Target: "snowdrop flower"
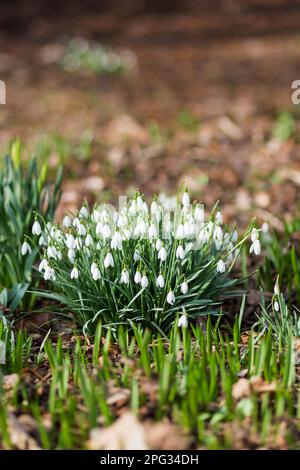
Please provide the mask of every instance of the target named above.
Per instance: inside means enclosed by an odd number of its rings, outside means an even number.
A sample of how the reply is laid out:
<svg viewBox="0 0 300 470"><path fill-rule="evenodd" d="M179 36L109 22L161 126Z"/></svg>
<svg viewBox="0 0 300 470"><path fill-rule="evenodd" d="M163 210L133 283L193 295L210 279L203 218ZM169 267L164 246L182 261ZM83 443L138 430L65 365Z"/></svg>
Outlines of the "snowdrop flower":
<svg viewBox="0 0 300 470"><path fill-rule="evenodd" d="M114 249L122 250L122 238L121 234L117 231L116 231L113 236L111 242L111 248Z"/></svg>
<svg viewBox="0 0 300 470"><path fill-rule="evenodd" d="M24 241L23 245L22 243L21 252L22 256L24 256L28 253L30 254L32 251L30 246L27 241Z"/></svg>
<svg viewBox="0 0 300 470"><path fill-rule="evenodd" d="M262 225L262 230L264 234L265 232L265 234L269 232L269 224L266 222L265 221Z"/></svg>
<svg viewBox="0 0 300 470"><path fill-rule="evenodd" d="M71 279L78 279L79 277L79 271L77 267L75 265L71 271L70 275Z"/></svg>
<svg viewBox="0 0 300 470"><path fill-rule="evenodd" d="M278 301L275 301L274 304L274 310L277 312L279 312L279 308L280 309Z"/></svg>
<svg viewBox="0 0 300 470"><path fill-rule="evenodd" d="M134 282L137 284L141 283L142 276L141 275L140 271L136 271L134 278Z"/></svg>
<svg viewBox="0 0 300 470"><path fill-rule="evenodd" d="M128 283L129 285L129 274L127 270L123 270L121 274L121 283L123 283L127 285Z"/></svg>
<svg viewBox="0 0 300 470"><path fill-rule="evenodd" d="M102 234L103 238L105 238L106 239L111 237L111 229L109 225L107 224L105 224L102 229Z"/></svg>
<svg viewBox="0 0 300 470"><path fill-rule="evenodd" d="M278 280L277 280L274 286L274 295L279 295L280 293L280 291L279 287Z"/></svg>
<svg viewBox="0 0 300 470"><path fill-rule="evenodd" d="M187 191L185 192L184 193L182 197L182 202L183 206L187 206L190 205L190 197Z"/></svg>
<svg viewBox="0 0 300 470"><path fill-rule="evenodd" d="M98 280L100 279L101 275L100 271L97 265L96 264L92 272L92 276L93 280L97 281Z"/></svg>
<svg viewBox="0 0 300 470"><path fill-rule="evenodd" d="M167 295L167 303L171 304L169 305L174 305L175 301L175 296L172 290L170 290Z"/></svg>
<svg viewBox="0 0 300 470"><path fill-rule="evenodd" d="M251 234L251 241L254 243L257 239L258 241L259 235L258 230L255 228L253 228Z"/></svg>
<svg viewBox="0 0 300 470"><path fill-rule="evenodd" d="M148 230L148 233L149 239L152 239L157 237L157 230L154 224L151 224Z"/></svg>
<svg viewBox="0 0 300 470"><path fill-rule="evenodd" d="M66 228L70 228L72 224L72 220L71 220L70 216L66 215L63 220L63 227Z"/></svg>
<svg viewBox="0 0 300 470"><path fill-rule="evenodd" d="M55 274L54 269L49 266L47 266L44 273L44 279L47 280L51 280L55 281L56 279L56 278Z"/></svg>
<svg viewBox="0 0 300 470"><path fill-rule="evenodd" d="M159 238L156 242L156 243L155 247L158 252L161 248L162 246L162 242Z"/></svg>
<svg viewBox="0 0 300 470"><path fill-rule="evenodd" d="M41 228L40 223L36 220L33 225L32 228L32 234L38 236L41 234Z"/></svg>
<svg viewBox="0 0 300 470"><path fill-rule="evenodd" d="M54 258L55 260L56 256L56 250L54 246L50 245L49 245L47 249L47 254L49 258Z"/></svg>
<svg viewBox="0 0 300 470"><path fill-rule="evenodd" d="M141 287L144 288L148 287L149 282L147 276L144 274L141 279Z"/></svg>
<svg viewBox="0 0 300 470"><path fill-rule="evenodd" d="M185 295L188 291L188 284L185 280L181 285L180 287L181 289L182 294L184 294Z"/></svg>
<svg viewBox="0 0 300 470"><path fill-rule="evenodd" d="M66 246L70 249L74 249L75 245L75 240L73 235L72 234L68 234L66 240L65 245L66 243Z"/></svg>
<svg viewBox="0 0 300 470"><path fill-rule="evenodd" d="M188 322L187 317L184 313L178 320L178 327L181 328L186 328L188 326Z"/></svg>
<svg viewBox="0 0 300 470"><path fill-rule="evenodd" d="M160 288L164 288L165 282L163 276L161 274L157 277L156 282L156 286Z"/></svg>
<svg viewBox="0 0 300 470"><path fill-rule="evenodd" d="M176 238L179 239L183 239L184 237L184 228L183 224L179 224L176 231Z"/></svg>
<svg viewBox="0 0 300 470"><path fill-rule="evenodd" d="M238 234L236 230L235 229L232 233L231 238L231 240L234 244L238 239Z"/></svg>
<svg viewBox="0 0 300 470"><path fill-rule="evenodd" d="M217 227L216 228L214 232L214 239L217 240L222 241L223 237L223 232L221 227L219 226Z"/></svg>
<svg viewBox="0 0 300 470"><path fill-rule="evenodd" d="M217 251L221 251L220 250L222 246L222 241L218 240L215 240L214 243Z"/></svg>
<svg viewBox="0 0 300 470"><path fill-rule="evenodd" d="M217 223L222 224L223 219L222 215L220 211L219 210L216 214L216 215L215 219Z"/></svg>
<svg viewBox="0 0 300 470"><path fill-rule="evenodd" d="M104 267L107 268L111 266L112 267L114 267L114 260L112 255L109 251L106 256L104 260Z"/></svg>
<svg viewBox="0 0 300 470"><path fill-rule="evenodd" d="M160 259L163 263L167 258L167 253L166 249L162 246L158 253L158 259Z"/></svg>
<svg viewBox="0 0 300 470"><path fill-rule="evenodd" d="M42 234L39 239L39 246L42 246L46 245L46 240L44 236Z"/></svg>
<svg viewBox="0 0 300 470"><path fill-rule="evenodd" d="M80 238L76 238L74 242L74 249L75 249L79 250L82 246L82 240Z"/></svg>
<svg viewBox="0 0 300 470"><path fill-rule="evenodd" d="M80 226L80 221L78 217L75 217L72 224L73 226L73 227L77 228L78 226L79 224Z"/></svg>
<svg viewBox="0 0 300 470"><path fill-rule="evenodd" d="M224 262L223 260L219 260L217 264L217 272L222 273L224 273L226 271L226 267Z"/></svg>
<svg viewBox="0 0 300 470"><path fill-rule="evenodd" d="M85 239L85 246L88 247L92 245L93 243L93 239L91 235L89 234L88 233Z"/></svg>
<svg viewBox="0 0 300 470"><path fill-rule="evenodd" d="M204 211L202 207L200 206L196 206L195 210L194 211L194 216L197 222L204 222Z"/></svg>
<svg viewBox="0 0 300 470"><path fill-rule="evenodd" d="M67 255L69 260L72 264L74 263L76 254L74 249L72 248L71 247L68 251Z"/></svg>
<svg viewBox="0 0 300 470"><path fill-rule="evenodd" d="M80 210L79 214L82 218L86 218L87 220L88 216L88 211L86 207L84 205Z"/></svg>
<svg viewBox="0 0 300 470"><path fill-rule="evenodd" d="M176 250L176 258L179 259L183 260L185 256L185 251L182 245L179 245Z"/></svg>
<svg viewBox="0 0 300 470"><path fill-rule="evenodd" d="M86 230L83 224L80 223L77 227L77 233L81 236L85 236L86 234Z"/></svg>
<svg viewBox="0 0 300 470"><path fill-rule="evenodd" d="M261 251L261 247L260 242L257 238L252 244L250 248L250 254L254 252L254 254L258 256L259 255Z"/></svg>
<svg viewBox="0 0 300 470"><path fill-rule="evenodd" d="M39 272L42 272L44 269L45 271L48 266L48 260L46 259L42 259L40 263L38 268Z"/></svg>
<svg viewBox="0 0 300 470"><path fill-rule="evenodd" d="M134 253L134 261L136 262L140 260L141 258L140 254L138 250L137 249Z"/></svg>
<svg viewBox="0 0 300 470"><path fill-rule="evenodd" d="M98 268L97 264L93 261L93 262L90 269L90 270L93 275L93 271Z"/></svg>

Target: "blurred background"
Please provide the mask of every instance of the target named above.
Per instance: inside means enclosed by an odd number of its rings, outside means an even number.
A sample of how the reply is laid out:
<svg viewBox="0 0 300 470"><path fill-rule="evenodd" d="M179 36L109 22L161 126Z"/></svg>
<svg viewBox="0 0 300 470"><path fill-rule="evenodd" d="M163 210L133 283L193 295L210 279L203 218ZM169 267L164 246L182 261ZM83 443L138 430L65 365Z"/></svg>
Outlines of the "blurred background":
<svg viewBox="0 0 300 470"><path fill-rule="evenodd" d="M292 82L300 78L300 2L296 0L118 0L10 1L0 0L0 79L7 83L6 105L0 105L0 149L3 156L13 138L20 136L24 145L24 154L34 152L42 159L48 159L53 167L61 163L66 167L62 211L78 207L84 197L90 200L112 200L119 194L139 188L146 196L164 191L171 194L185 181L192 194L210 207L219 199L227 221L237 220L243 224L253 215L278 227L282 217L287 217L296 211L300 189L300 107L291 103Z"/></svg>

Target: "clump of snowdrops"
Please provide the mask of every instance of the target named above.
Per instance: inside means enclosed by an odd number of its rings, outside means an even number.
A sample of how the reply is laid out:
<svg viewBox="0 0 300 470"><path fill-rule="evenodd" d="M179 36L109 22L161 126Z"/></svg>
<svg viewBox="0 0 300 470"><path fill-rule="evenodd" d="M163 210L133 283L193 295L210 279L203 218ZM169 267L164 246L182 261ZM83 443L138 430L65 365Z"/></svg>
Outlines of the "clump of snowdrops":
<svg viewBox="0 0 300 470"><path fill-rule="evenodd" d="M86 332L92 332L100 319L103 326L112 327L122 324L139 324L166 334L177 320L182 328L202 315L220 313L220 298L237 295L235 287L239 280L234 278L231 273L243 245L250 236L252 240L250 252L260 253L259 231L251 226L240 241L236 230L231 231L222 226L222 214L215 208L205 222L203 206L196 203L191 204L187 190L175 199L153 198L150 207L138 192L117 211L110 205L95 205L91 211L85 204L76 215L66 215L61 226L37 218L32 228L36 244L40 246L41 256L39 270L50 285L49 291L41 294L62 303L66 312L72 312L78 324Z"/></svg>

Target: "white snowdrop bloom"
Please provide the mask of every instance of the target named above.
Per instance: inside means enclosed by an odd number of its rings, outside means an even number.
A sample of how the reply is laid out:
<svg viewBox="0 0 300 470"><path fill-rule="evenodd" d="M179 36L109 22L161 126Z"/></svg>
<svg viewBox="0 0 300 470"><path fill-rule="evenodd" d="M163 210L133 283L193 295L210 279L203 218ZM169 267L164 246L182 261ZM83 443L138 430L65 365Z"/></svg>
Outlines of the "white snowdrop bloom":
<svg viewBox="0 0 300 470"><path fill-rule="evenodd" d="M56 278L55 274L54 269L49 266L48 265L45 269L44 275L44 279L47 280L51 280L55 281L56 279Z"/></svg>
<svg viewBox="0 0 300 470"><path fill-rule="evenodd" d="M155 246L155 247L158 252L161 248L162 246L162 241L159 239L157 239Z"/></svg>
<svg viewBox="0 0 300 470"><path fill-rule="evenodd" d="M135 262L139 261L140 259L141 261L141 256L138 250L135 250L133 257Z"/></svg>
<svg viewBox="0 0 300 470"><path fill-rule="evenodd" d="M74 249L72 248L71 247L68 251L68 254L67 255L69 260L72 264L74 263L76 254Z"/></svg>
<svg viewBox="0 0 300 470"><path fill-rule="evenodd" d="M102 228L102 234L103 238L108 239L106 238L110 238L112 234L110 226L107 224L105 224Z"/></svg>
<svg viewBox="0 0 300 470"><path fill-rule="evenodd" d="M129 274L127 270L123 270L121 274L121 283L123 283L127 285L128 283L129 285Z"/></svg>
<svg viewBox="0 0 300 470"><path fill-rule="evenodd" d="M79 215L80 217L85 218L87 219L88 217L88 211L86 206L83 206L80 210Z"/></svg>
<svg viewBox="0 0 300 470"><path fill-rule="evenodd" d="M216 239L214 242L217 252L218 250L219 252L222 246L222 241Z"/></svg>
<svg viewBox="0 0 300 470"><path fill-rule="evenodd" d="M98 209L94 209L91 216L92 221L97 224L100 220L100 215L101 215Z"/></svg>
<svg viewBox="0 0 300 470"><path fill-rule="evenodd" d="M32 228L32 234L38 236L41 234L41 228L40 223L36 220L33 225Z"/></svg>
<svg viewBox="0 0 300 470"><path fill-rule="evenodd" d="M185 295L188 291L188 283L185 281L181 284L180 288L183 295L184 294Z"/></svg>
<svg viewBox="0 0 300 470"><path fill-rule="evenodd" d="M75 239L73 235L72 234L68 234L66 240L65 245L66 243L66 246L70 249L74 249L75 245Z"/></svg>
<svg viewBox="0 0 300 470"><path fill-rule="evenodd" d="M72 223L73 227L77 228L78 226L79 224L80 226L80 221L78 217L75 217Z"/></svg>
<svg viewBox="0 0 300 470"><path fill-rule="evenodd" d="M92 245L93 243L93 239L91 235L89 234L88 233L85 239L85 246L88 247Z"/></svg>
<svg viewBox="0 0 300 470"><path fill-rule="evenodd" d="M175 296L172 290L170 290L167 295L167 303L171 304L169 305L174 305L175 301Z"/></svg>
<svg viewBox="0 0 300 470"><path fill-rule="evenodd" d="M279 312L280 309L278 301L275 301L274 304L274 310L277 312Z"/></svg>
<svg viewBox="0 0 300 470"><path fill-rule="evenodd" d="M226 270L226 266L223 260L219 260L217 264L217 272L222 273L224 273Z"/></svg>
<svg viewBox="0 0 300 470"><path fill-rule="evenodd" d="M223 231L221 227L219 225L214 231L214 239L217 240L222 241L223 237Z"/></svg>
<svg viewBox="0 0 300 470"><path fill-rule="evenodd" d="M47 254L48 258L54 258L55 260L56 256L56 250L54 246L50 245L49 245L47 249Z"/></svg>
<svg viewBox="0 0 300 470"><path fill-rule="evenodd" d="M136 271L134 278L134 282L137 284L140 284L141 282L142 277L140 271Z"/></svg>
<svg viewBox="0 0 300 470"><path fill-rule="evenodd" d="M111 248L114 249L122 250L122 234L121 236L120 232L116 231L113 236L111 242Z"/></svg>
<svg viewBox="0 0 300 470"><path fill-rule="evenodd" d="M47 244L45 243L47 243L45 238L42 234L39 239L39 246L43 246Z"/></svg>
<svg viewBox="0 0 300 470"><path fill-rule="evenodd" d="M167 258L167 252L164 246L162 246L158 253L158 259L160 259L163 263Z"/></svg>
<svg viewBox="0 0 300 470"><path fill-rule="evenodd" d="M148 230L148 235L150 240L151 239L156 238L158 234L157 235L157 230L155 225L153 224L151 224Z"/></svg>
<svg viewBox="0 0 300 470"><path fill-rule="evenodd" d="M259 255L261 251L261 247L260 242L257 238L252 244L250 248L250 254L254 252L254 254L258 256Z"/></svg>
<svg viewBox="0 0 300 470"><path fill-rule="evenodd" d="M130 205L128 211L131 216L135 216L137 211L137 207L136 200L133 200Z"/></svg>
<svg viewBox="0 0 300 470"><path fill-rule="evenodd" d="M98 268L97 264L93 261L91 265L91 266L90 270L93 275L93 271Z"/></svg>
<svg viewBox="0 0 300 470"><path fill-rule="evenodd" d="M223 220L223 219L222 215L220 211L219 210L216 214L215 221L220 224L222 224Z"/></svg>
<svg viewBox="0 0 300 470"><path fill-rule="evenodd" d="M96 266L98 265L96 265L92 272L92 277L94 281L96 281L100 279L101 275L99 268Z"/></svg>
<svg viewBox="0 0 300 470"><path fill-rule="evenodd" d="M179 224L176 231L176 238L179 239L183 239L184 237L184 228L183 224Z"/></svg>
<svg viewBox="0 0 300 470"><path fill-rule="evenodd" d="M178 320L178 327L181 328L186 328L188 326L188 322L187 317L184 313Z"/></svg>
<svg viewBox="0 0 300 470"><path fill-rule="evenodd" d="M38 268L39 272L41 272L47 268L48 266L48 260L46 259L42 259L40 263Z"/></svg>
<svg viewBox="0 0 300 470"><path fill-rule="evenodd" d="M83 236L87 235L86 234L86 230L83 224L79 224L77 227L77 231L78 235Z"/></svg>
<svg viewBox="0 0 300 470"><path fill-rule="evenodd" d="M188 221L183 224L184 237L187 238L190 236L190 222Z"/></svg>
<svg viewBox="0 0 300 470"><path fill-rule="evenodd" d="M255 228L253 228L251 234L251 241L254 243L257 239L258 241L259 235L258 230Z"/></svg>
<svg viewBox="0 0 300 470"><path fill-rule="evenodd" d="M147 231L147 225L144 220L140 220L137 224L134 230L134 235L135 237L139 237L145 235Z"/></svg>
<svg viewBox="0 0 300 470"><path fill-rule="evenodd" d="M158 203L154 200L153 200L150 207L151 214L155 214L158 210L159 212L159 207Z"/></svg>
<svg viewBox="0 0 300 470"><path fill-rule="evenodd" d="M77 238L79 237L75 238L74 245L74 249L80 250L82 246L82 242L81 238Z"/></svg>
<svg viewBox="0 0 300 470"><path fill-rule="evenodd" d="M130 228L126 228L128 229L123 230L123 236L125 240L129 240L131 239L132 231Z"/></svg>
<svg viewBox="0 0 300 470"><path fill-rule="evenodd" d="M144 202L141 196L138 196L136 200L136 206L138 211L139 211L143 210L143 206Z"/></svg>
<svg viewBox="0 0 300 470"><path fill-rule="evenodd" d="M102 226L101 222L98 222L96 226L96 234L99 238L102 234Z"/></svg>
<svg viewBox="0 0 300 470"><path fill-rule="evenodd" d="M56 257L58 260L62 260L62 254L60 250L56 249Z"/></svg>
<svg viewBox="0 0 300 470"><path fill-rule="evenodd" d="M274 286L274 293L275 295L279 295L280 293L280 291L279 286L277 281Z"/></svg>
<svg viewBox="0 0 300 470"><path fill-rule="evenodd" d="M28 253L30 254L32 251L30 246L27 241L24 241L23 245L22 243L21 252L22 256L24 256Z"/></svg>
<svg viewBox="0 0 300 470"><path fill-rule="evenodd" d="M231 240L234 244L238 239L238 235L237 230L234 230L232 233L231 238Z"/></svg>
<svg viewBox="0 0 300 470"><path fill-rule="evenodd" d="M165 282L164 278L161 274L157 277L156 282L156 286L160 288L164 288Z"/></svg>
<svg viewBox="0 0 300 470"><path fill-rule="evenodd" d="M78 279L79 277L79 271L77 267L75 265L71 271L70 275L71 279Z"/></svg>
<svg viewBox="0 0 300 470"><path fill-rule="evenodd" d="M194 212L194 216L197 222L204 222L204 211L203 207L199 206L196 206Z"/></svg>
<svg viewBox="0 0 300 470"><path fill-rule="evenodd" d="M177 259L181 259L183 260L185 256L185 251L182 245L179 245L176 250L176 257Z"/></svg>
<svg viewBox="0 0 300 470"><path fill-rule="evenodd" d="M62 224L64 228L70 228L72 224L72 220L70 216L66 215L63 220L63 224Z"/></svg>
<svg viewBox="0 0 300 470"><path fill-rule="evenodd" d="M59 229L57 229L55 233L54 238L56 241L60 243L61 242L64 240L64 233Z"/></svg>
<svg viewBox="0 0 300 470"><path fill-rule="evenodd" d="M106 256L104 260L104 267L107 268L111 266L112 267L114 267L114 260L112 255L109 251Z"/></svg>
<svg viewBox="0 0 300 470"><path fill-rule="evenodd" d="M125 215L121 215L121 217L120 215L117 221L117 225L119 228L123 228L127 227L128 223L128 219Z"/></svg>
<svg viewBox="0 0 300 470"><path fill-rule="evenodd" d="M141 279L141 287L144 288L148 287L149 282L147 276L144 274Z"/></svg>
<svg viewBox="0 0 300 470"><path fill-rule="evenodd" d="M184 192L182 198L182 202L183 206L187 206L190 205L190 197L188 193L189 192Z"/></svg>
<svg viewBox="0 0 300 470"><path fill-rule="evenodd" d="M264 234L265 232L265 234L269 232L269 224L266 222L265 221L262 225L262 230Z"/></svg>

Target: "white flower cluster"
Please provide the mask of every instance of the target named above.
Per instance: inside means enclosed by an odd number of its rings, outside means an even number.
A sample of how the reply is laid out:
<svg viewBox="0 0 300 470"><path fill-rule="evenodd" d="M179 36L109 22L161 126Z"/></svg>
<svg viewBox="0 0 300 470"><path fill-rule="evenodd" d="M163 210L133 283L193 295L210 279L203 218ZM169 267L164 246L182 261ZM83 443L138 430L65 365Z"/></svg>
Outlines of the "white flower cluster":
<svg viewBox="0 0 300 470"><path fill-rule="evenodd" d="M200 260L204 259L206 263L213 266L214 277L222 276L231 266L237 253L238 236L236 230L232 232L222 229L222 212L218 212L205 223L203 207L199 204L191 203L188 192L183 193L181 203L175 204L174 199L154 198L149 207L139 193L123 207L119 211L113 210L111 206L95 206L91 212L84 205L76 216L65 215L62 226L47 223L43 228L37 220L33 224L32 233L39 238L39 243L43 256L39 266L45 280L56 281L59 272L69 273L69 279L79 282L82 278L101 283L108 276L125 288L132 290L132 286L161 293L164 297L162 302L172 306L176 303L177 297L189 295L190 286L195 280L194 274L199 268ZM260 253L259 233L255 228L251 235L252 244L250 250L256 254ZM28 243L24 242L21 253L26 255L31 249ZM180 324L186 325L186 316L181 318Z"/></svg>

